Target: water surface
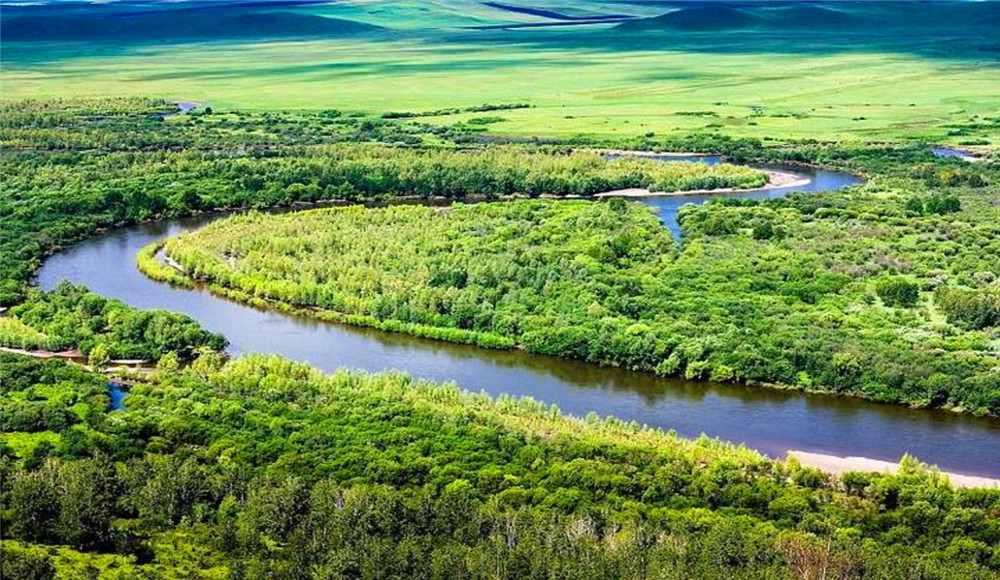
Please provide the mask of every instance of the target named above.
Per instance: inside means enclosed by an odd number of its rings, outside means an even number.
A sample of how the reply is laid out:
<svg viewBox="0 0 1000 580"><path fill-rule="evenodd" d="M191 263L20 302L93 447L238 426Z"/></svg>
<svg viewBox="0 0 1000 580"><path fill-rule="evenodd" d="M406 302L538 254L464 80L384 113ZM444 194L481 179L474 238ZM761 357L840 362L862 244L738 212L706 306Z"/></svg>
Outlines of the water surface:
<svg viewBox="0 0 1000 580"><path fill-rule="evenodd" d="M114 381L108 381L108 390L110 398L111 411L122 410L125 408L124 400L127 396L127 392L123 389L122 385Z"/></svg>
<svg viewBox="0 0 1000 580"><path fill-rule="evenodd" d="M702 204L709 200L729 197L761 200L782 198L793 192L816 192L836 190L863 183L864 179L856 175L803 166L763 165L753 165L756 169L782 171L809 178L809 183L802 185L748 190L726 193L695 195L669 195L640 198L647 205L657 208L660 219L676 238L682 237L677 219L678 210L685 204ZM713 156L695 157L697 156L672 158L672 160L693 161L715 164L722 162L720 157Z"/></svg>
<svg viewBox="0 0 1000 580"><path fill-rule="evenodd" d="M978 159L971 151L949 147L938 146L938 147L931 147L931 153L937 157L954 158L969 162L976 162Z"/></svg>

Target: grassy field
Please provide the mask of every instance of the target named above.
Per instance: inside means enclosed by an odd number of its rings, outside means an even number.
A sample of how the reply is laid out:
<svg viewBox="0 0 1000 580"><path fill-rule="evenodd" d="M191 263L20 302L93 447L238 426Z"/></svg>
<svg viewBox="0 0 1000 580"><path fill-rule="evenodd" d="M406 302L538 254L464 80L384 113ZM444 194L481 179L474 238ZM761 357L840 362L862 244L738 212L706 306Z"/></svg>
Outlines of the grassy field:
<svg viewBox="0 0 1000 580"><path fill-rule="evenodd" d="M3 50L3 99L97 96L146 96L199 101L220 109L338 109L363 112L424 111L494 102L530 102L534 108L504 112L488 129L497 134L565 137L580 134L609 136L716 131L736 136L868 140L919 138L951 142L1000 140L993 130L951 137L955 126L999 115L1000 66L994 53L962 50L962 60L935 52L945 40L960 48L976 41L977 35L956 39L942 36L898 35L888 39L852 38L837 30L803 32L695 31L648 37L602 26L483 31L463 27L495 23L481 5L462 14L456 2L412 3L367 2L311 8L314 12L386 27L398 16L397 31L338 38L142 43L6 42ZM434 123L448 124L479 115L436 117ZM514 14L507 21L521 25L537 17Z"/></svg>

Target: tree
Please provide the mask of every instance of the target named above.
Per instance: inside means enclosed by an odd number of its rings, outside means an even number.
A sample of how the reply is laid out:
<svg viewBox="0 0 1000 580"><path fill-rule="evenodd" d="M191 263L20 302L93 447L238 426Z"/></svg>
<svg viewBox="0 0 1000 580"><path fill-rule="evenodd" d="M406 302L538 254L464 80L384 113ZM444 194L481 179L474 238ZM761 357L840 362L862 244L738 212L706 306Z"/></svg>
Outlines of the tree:
<svg viewBox="0 0 1000 580"><path fill-rule="evenodd" d="M33 472L18 472L11 479L9 505L12 536L35 542L50 542L56 539L55 527L59 514L60 491L57 487L58 469L56 460L49 460L40 470Z"/></svg>
<svg viewBox="0 0 1000 580"><path fill-rule="evenodd" d="M162 373L168 376L174 373L180 369L180 362L179 357L176 351L169 351L160 358L156 366L158 373Z"/></svg>
<svg viewBox="0 0 1000 580"><path fill-rule="evenodd" d="M97 370L100 370L107 366L110 361L110 357L106 348L103 344L95 345L88 354L88 362L90 366Z"/></svg>
<svg viewBox="0 0 1000 580"><path fill-rule="evenodd" d="M118 478L114 464L104 457L68 462L59 466L58 483L60 492L57 530L62 541L84 551L110 548L113 543L111 524L117 513L116 504L121 491L121 482Z"/></svg>

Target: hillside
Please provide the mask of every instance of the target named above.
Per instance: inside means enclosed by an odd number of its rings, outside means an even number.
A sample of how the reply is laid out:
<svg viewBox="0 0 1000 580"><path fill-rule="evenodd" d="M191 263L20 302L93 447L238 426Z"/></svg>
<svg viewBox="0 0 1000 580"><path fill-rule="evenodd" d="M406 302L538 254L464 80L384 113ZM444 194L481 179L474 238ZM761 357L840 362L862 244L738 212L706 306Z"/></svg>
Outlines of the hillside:
<svg viewBox="0 0 1000 580"><path fill-rule="evenodd" d="M636 20L620 24L617 28L621 30L632 31L659 30L663 29L686 30L716 30L732 28L746 28L764 23L763 19L747 10L725 6L699 6L677 10L656 17Z"/></svg>
<svg viewBox="0 0 1000 580"><path fill-rule="evenodd" d="M326 37L351 36L379 30L379 27L350 20L289 11L274 11L254 5L229 6L203 5L160 10L140 10L130 5L117 8L76 10L54 7L48 10L10 10L5 6L6 17L0 24L0 33L6 41L117 41L148 42L195 39L206 40L220 40L238 38Z"/></svg>
<svg viewBox="0 0 1000 580"><path fill-rule="evenodd" d="M995 26L1000 20L1000 7L997 3L953 1L937 2L754 2L748 1L738 2L695 1L691 2L668 2L661 5L665 12L661 15L624 22L617 29L630 32L668 30L673 31L698 31L751 29L777 32L838 29L845 33L897 31L902 29L947 30L962 28L983 28Z"/></svg>

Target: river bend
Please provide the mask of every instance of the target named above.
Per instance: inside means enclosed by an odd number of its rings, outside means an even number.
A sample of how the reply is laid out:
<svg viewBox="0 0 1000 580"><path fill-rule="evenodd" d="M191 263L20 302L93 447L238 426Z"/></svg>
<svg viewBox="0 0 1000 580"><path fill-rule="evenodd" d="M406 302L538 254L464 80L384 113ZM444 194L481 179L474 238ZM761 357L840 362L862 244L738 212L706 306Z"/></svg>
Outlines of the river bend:
<svg viewBox="0 0 1000 580"><path fill-rule="evenodd" d="M219 216L199 217L131 227L90 239L47 259L39 274L39 285L48 290L64 279L88 286L92 291L146 309L166 309L190 315L208 329L226 335L233 355L251 352L271 353L308 363L327 372L343 366L374 371L395 368L433 381L454 381L468 390L532 397L559 406L564 412L579 415L594 412L676 431L683 436L707 435L744 444L778 458L793 450L894 461L906 452L953 473L1000 477L1000 421L868 402L858 399L673 379L515 351L494 351L360 328L325 323L238 304L200 290L176 288L147 279L135 266L136 254L145 244L200 227ZM647 197L642 201L659 208L664 224L677 234L676 212L683 203L701 203L711 196ZM858 183L857 177L827 171L792 169L812 176L810 184L789 189L822 191ZM735 194L742 197L771 198L788 194L787 188ZM715 158L698 158L713 163Z"/></svg>

